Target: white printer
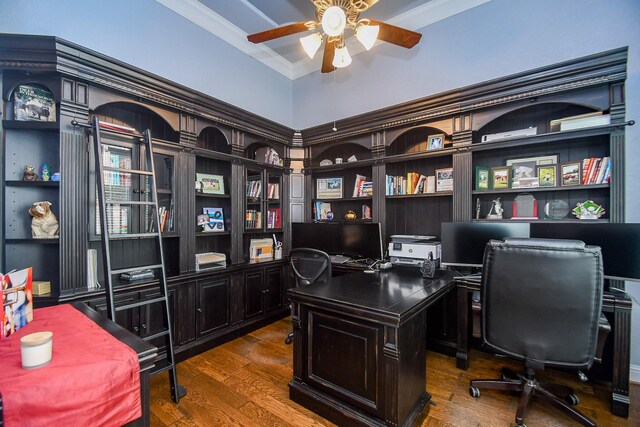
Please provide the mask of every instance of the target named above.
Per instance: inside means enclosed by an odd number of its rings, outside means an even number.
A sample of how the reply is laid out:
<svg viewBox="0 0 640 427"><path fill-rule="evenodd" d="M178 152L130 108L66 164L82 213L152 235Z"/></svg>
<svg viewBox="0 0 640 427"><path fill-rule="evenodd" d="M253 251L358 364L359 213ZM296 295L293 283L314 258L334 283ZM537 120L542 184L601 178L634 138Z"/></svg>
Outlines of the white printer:
<svg viewBox="0 0 640 427"><path fill-rule="evenodd" d="M441 246L440 242L435 241L435 236L409 235L392 235L389 245L389 252L390 260L393 265L400 265L413 266L422 268L425 260L433 260L438 267L441 255Z"/></svg>

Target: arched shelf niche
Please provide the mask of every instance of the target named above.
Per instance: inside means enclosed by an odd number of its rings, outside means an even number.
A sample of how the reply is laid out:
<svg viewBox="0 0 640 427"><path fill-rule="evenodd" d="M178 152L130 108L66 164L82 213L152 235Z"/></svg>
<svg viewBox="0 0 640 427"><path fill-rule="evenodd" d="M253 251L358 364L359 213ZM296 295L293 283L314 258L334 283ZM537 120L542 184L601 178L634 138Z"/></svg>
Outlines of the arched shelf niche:
<svg viewBox="0 0 640 427"><path fill-rule="evenodd" d="M450 136L440 129L432 126L424 125L409 129L398 135L393 139L385 149L385 155L390 156L421 153L436 149L443 148L451 142Z"/></svg>
<svg viewBox="0 0 640 427"><path fill-rule="evenodd" d="M497 116L489 117L484 117L485 124L477 123L481 126L474 137L474 143L481 142L482 136L492 134L536 127L536 134L544 134L552 132L550 123L554 120L590 113L599 113L606 114L606 112L589 106L578 104L563 102L545 102L518 108Z"/></svg>
<svg viewBox="0 0 640 427"><path fill-rule="evenodd" d="M231 154L231 145L225 134L219 129L212 126L203 128L197 138L196 147L225 154Z"/></svg>
<svg viewBox="0 0 640 427"><path fill-rule="evenodd" d="M180 139L179 134L164 118L154 111L141 105L134 103L118 101L101 105L95 108L90 114L91 117L98 116L101 121L135 128L139 133L149 129L151 133L152 139L178 143Z"/></svg>
<svg viewBox="0 0 640 427"><path fill-rule="evenodd" d="M371 158L371 152L370 148L357 143L349 142L345 142L341 143L331 143L327 146L322 151L318 150L318 152L313 154L312 162L312 166L320 166L320 163L324 160L330 160L332 164L336 164L336 159L342 159L342 163L348 163L350 158L355 157L355 161L370 160Z"/></svg>
<svg viewBox="0 0 640 427"><path fill-rule="evenodd" d="M245 149L245 158L268 164L277 165L282 165L284 156L284 150L282 146L263 140L250 143Z"/></svg>

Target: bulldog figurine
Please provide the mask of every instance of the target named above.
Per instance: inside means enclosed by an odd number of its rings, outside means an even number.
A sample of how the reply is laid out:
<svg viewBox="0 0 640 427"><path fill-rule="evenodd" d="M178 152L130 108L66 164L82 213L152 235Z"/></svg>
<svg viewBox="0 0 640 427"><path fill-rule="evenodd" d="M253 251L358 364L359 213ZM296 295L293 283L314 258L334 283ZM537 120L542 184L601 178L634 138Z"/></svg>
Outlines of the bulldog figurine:
<svg viewBox="0 0 640 427"><path fill-rule="evenodd" d="M37 239L54 238L59 237L59 224L57 218L51 210L51 203L48 201L42 201L38 202L35 202L29 210L29 214L33 217L31 226L32 232L32 237Z"/></svg>

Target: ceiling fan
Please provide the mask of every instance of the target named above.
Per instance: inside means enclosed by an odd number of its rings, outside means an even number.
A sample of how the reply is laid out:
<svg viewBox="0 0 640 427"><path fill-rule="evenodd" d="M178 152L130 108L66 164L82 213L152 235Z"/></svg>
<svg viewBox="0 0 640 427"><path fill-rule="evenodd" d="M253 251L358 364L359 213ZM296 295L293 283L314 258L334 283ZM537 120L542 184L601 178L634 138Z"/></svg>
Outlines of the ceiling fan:
<svg viewBox="0 0 640 427"><path fill-rule="evenodd" d="M422 34L372 19L359 19L360 14L378 2L378 0L310 0L316 7L316 21L298 22L246 36L251 43L261 43L278 38L298 33L320 29L321 31L299 39L308 57L312 59L324 40L325 43L321 73L330 73L336 69L348 66L351 62L351 58L345 45L345 32L347 28L353 30L357 38L367 50L371 49L377 39L406 48L411 48L419 42Z"/></svg>

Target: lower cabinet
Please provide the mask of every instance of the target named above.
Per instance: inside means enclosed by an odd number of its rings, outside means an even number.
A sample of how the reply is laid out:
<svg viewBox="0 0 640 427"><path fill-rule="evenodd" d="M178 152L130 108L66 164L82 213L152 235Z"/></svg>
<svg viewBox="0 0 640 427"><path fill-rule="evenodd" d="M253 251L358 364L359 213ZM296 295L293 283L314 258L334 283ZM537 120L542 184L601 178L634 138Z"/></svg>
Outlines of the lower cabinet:
<svg viewBox="0 0 640 427"><path fill-rule="evenodd" d="M177 285L173 288L178 290L176 309L176 346L185 345L204 335L206 335L226 327L230 324L231 314L231 282L229 277L221 277L194 281Z"/></svg>
<svg viewBox="0 0 640 427"><path fill-rule="evenodd" d="M147 306L142 306L135 308L116 312L116 323L129 330L144 339L164 330L164 308L163 304L158 302ZM147 299L152 299L160 296L160 290L146 290L144 291L119 294L114 297L116 306L132 303ZM108 312L106 302L106 298L104 297L87 301L88 305L108 318ZM148 341L153 345L159 348L159 353L165 352L165 337L164 336ZM175 289L168 289L168 294L169 308L171 314L175 313ZM171 319L172 327L172 331L175 337L176 325L176 317L174 314Z"/></svg>
<svg viewBox="0 0 640 427"><path fill-rule="evenodd" d="M247 272L245 272L243 285L244 307L244 318L249 319L278 309L282 307L284 298L284 293L286 288L283 271L283 267L281 266L261 268Z"/></svg>

